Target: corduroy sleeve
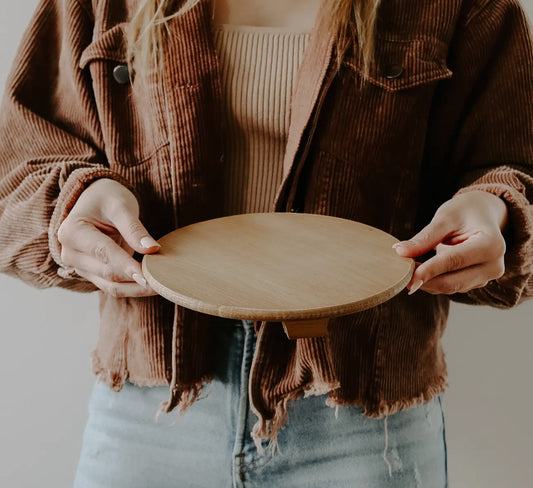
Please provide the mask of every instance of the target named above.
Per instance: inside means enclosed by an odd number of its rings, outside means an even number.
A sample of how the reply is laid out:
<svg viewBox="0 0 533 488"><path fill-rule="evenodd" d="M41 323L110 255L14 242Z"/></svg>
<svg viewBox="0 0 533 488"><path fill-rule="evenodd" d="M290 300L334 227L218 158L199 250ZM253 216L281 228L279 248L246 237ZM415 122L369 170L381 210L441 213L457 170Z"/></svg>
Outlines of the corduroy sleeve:
<svg viewBox="0 0 533 488"><path fill-rule="evenodd" d="M454 55L454 73L456 82L468 95L461 111L460 124L456 131L456 141L451 163L457 168L452 186L452 195L475 190L487 191L503 199L508 209L508 226L504 234L506 239L505 272L501 278L490 281L485 287L449 296L458 302L509 308L533 296L533 45L529 20L518 0L484 0L468 19Z"/></svg>
<svg viewBox="0 0 533 488"><path fill-rule="evenodd" d="M97 112L92 95L90 75L78 68L78 64L82 51L91 41L94 23L90 0L82 4L80 0L41 0L23 36L7 81L0 108L0 271L20 279L37 288L57 286L83 292L97 291L98 287L83 278L67 279L58 276L57 271L62 265L60 244L57 238L57 230L83 190L97 178L112 178L136 192L123 177L110 169L105 156Z"/></svg>

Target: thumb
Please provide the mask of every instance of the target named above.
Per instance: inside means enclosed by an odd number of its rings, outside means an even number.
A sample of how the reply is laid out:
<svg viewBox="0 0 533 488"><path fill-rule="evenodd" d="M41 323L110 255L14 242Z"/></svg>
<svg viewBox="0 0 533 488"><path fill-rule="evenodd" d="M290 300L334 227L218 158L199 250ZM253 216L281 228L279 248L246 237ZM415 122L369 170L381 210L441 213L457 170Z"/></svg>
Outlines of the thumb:
<svg viewBox="0 0 533 488"><path fill-rule="evenodd" d="M122 207L122 210L116 210L113 215L109 215L114 225L128 245L136 251L140 253L145 253L159 250L160 246L154 238L149 233L141 222L137 217L127 210L127 207Z"/></svg>
<svg viewBox="0 0 533 488"><path fill-rule="evenodd" d="M420 256L434 249L449 235L452 230L447 223L447 220L442 218L437 220L433 220L412 238L406 241L401 241L393 245L393 247L397 253L403 256L410 257Z"/></svg>

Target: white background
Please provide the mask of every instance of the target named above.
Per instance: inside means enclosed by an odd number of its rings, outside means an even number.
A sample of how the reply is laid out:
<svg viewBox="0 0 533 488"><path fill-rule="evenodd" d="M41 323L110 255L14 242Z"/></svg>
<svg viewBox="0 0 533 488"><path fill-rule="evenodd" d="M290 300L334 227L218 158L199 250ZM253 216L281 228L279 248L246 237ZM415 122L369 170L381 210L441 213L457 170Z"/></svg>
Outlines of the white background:
<svg viewBox="0 0 533 488"><path fill-rule="evenodd" d="M77 462L87 410L87 401L94 379L90 370L89 353L96 343L98 324L97 293L83 294L57 289L38 290L5 275L0 275L0 306L2 311L0 350L0 486L12 488L46 487L61 488L71 486ZM451 488L524 488L533 486L533 465L532 460L533 418L530 411L533 404L532 380L533 300L511 310L453 304L444 342L449 371L449 388L444 396L450 482ZM0 0L2 6L0 20L0 88L1 92L21 36L37 4L37 0L18 2ZM533 0L521 0L529 15L533 17Z"/></svg>

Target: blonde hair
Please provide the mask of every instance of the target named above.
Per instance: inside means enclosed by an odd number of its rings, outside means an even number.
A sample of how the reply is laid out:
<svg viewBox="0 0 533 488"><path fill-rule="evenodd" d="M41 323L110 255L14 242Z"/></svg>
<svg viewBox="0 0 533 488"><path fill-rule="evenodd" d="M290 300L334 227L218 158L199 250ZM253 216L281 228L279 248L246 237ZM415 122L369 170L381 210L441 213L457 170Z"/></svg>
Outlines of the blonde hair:
<svg viewBox="0 0 533 488"><path fill-rule="evenodd" d="M135 79L142 78L147 71L153 68L157 70L162 69L163 29L168 29L166 22L171 19L185 13L197 4L200 0L142 0L129 25L127 35L127 50L128 66L131 72L136 74ZM337 67L340 67L344 54L350 46L359 51L363 62L363 73L366 77L374 63L375 28L380 0L329 0L329 9L330 27L336 36L337 60ZM179 3L183 3L180 8L176 8Z"/></svg>

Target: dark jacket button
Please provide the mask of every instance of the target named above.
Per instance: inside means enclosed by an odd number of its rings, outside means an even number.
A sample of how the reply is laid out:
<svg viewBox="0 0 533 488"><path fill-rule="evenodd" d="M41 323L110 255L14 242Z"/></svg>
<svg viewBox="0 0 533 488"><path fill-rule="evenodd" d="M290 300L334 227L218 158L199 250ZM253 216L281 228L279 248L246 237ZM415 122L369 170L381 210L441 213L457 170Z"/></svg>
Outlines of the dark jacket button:
<svg viewBox="0 0 533 488"><path fill-rule="evenodd" d="M401 76L403 72L403 66L399 64L390 64L386 66L385 65L384 71L383 69L384 74L387 79L395 79Z"/></svg>
<svg viewBox="0 0 533 488"><path fill-rule="evenodd" d="M115 67L113 71L113 76L116 82L120 84L126 84L130 82L130 77L128 68L126 64L120 64Z"/></svg>

